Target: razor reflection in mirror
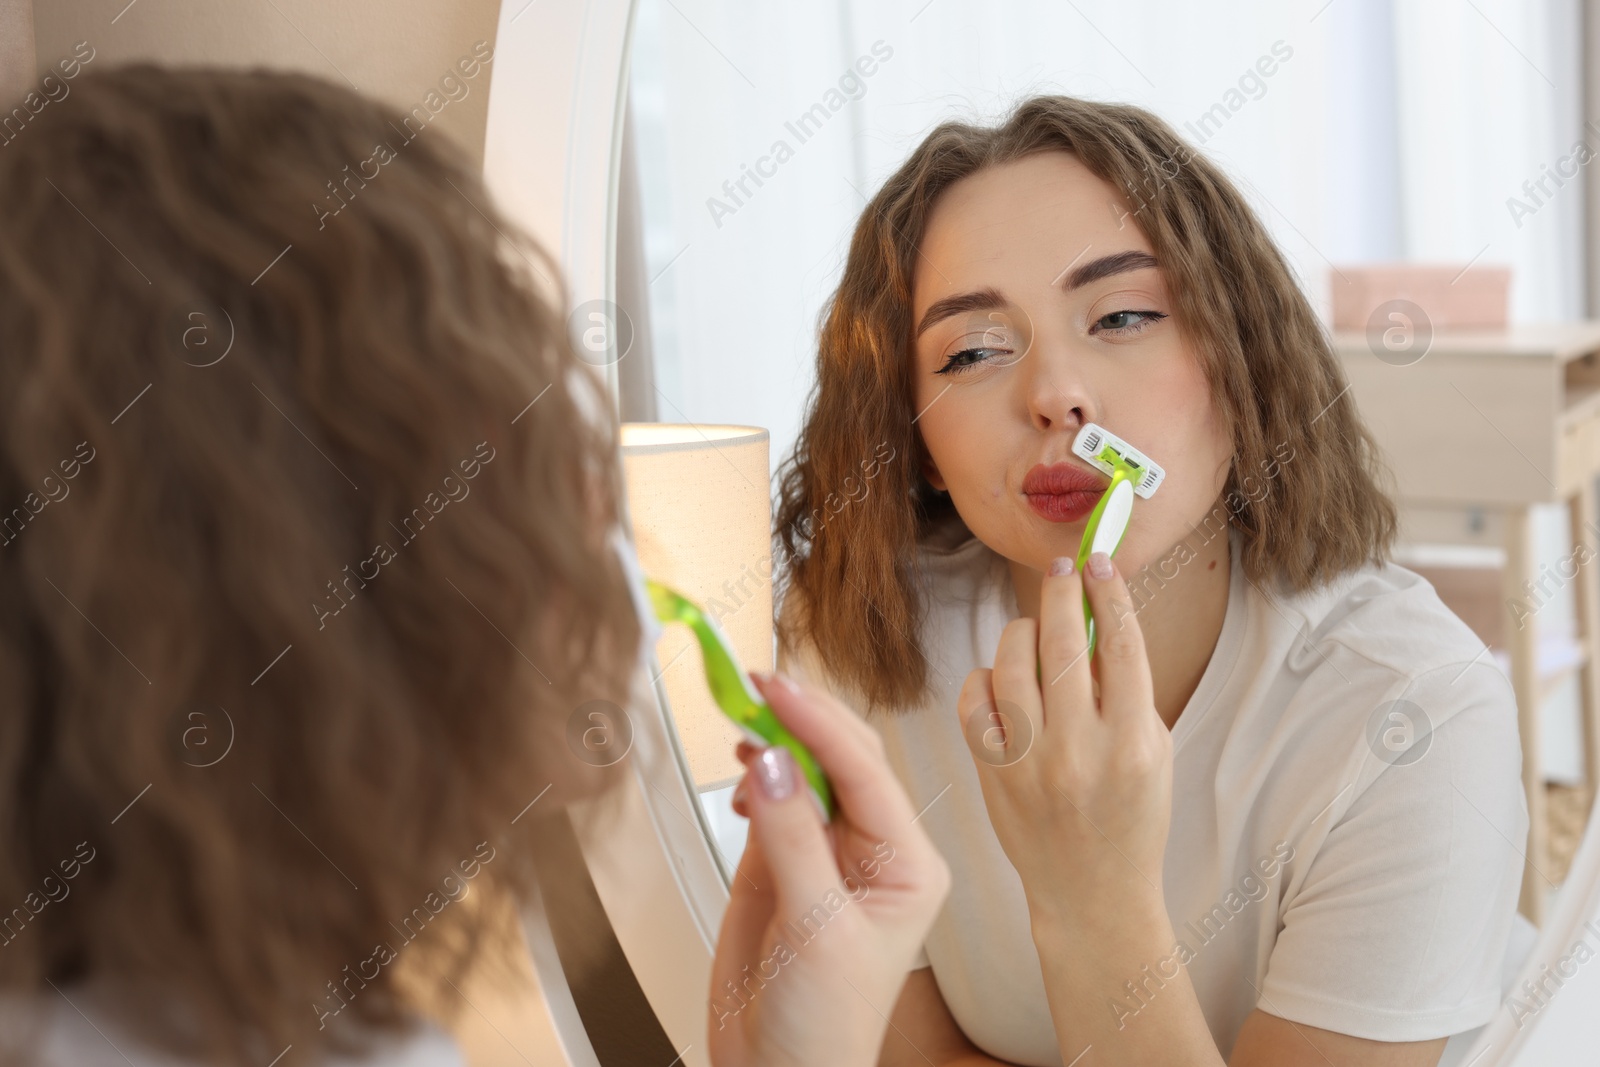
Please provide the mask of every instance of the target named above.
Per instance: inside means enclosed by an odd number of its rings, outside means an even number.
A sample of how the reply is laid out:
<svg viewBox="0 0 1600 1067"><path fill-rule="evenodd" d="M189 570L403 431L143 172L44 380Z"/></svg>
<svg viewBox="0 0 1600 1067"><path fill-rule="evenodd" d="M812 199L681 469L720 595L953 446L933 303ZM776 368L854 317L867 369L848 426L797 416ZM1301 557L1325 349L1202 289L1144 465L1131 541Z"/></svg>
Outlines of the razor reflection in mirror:
<svg viewBox="0 0 1600 1067"><path fill-rule="evenodd" d="M739 664L731 643L716 622L686 597L659 582L646 578L644 583L656 618L662 622L680 622L689 626L700 648L706 677L715 703L758 747L781 746L790 752L805 778L826 822L832 820L836 810L831 785L814 756L777 719L770 706L758 693Z"/></svg>
<svg viewBox="0 0 1600 1067"><path fill-rule="evenodd" d="M1131 518L1134 496L1150 498L1164 479L1164 470L1127 442L1094 423L1085 423L1075 436L1072 452L1112 477L1110 483L1088 518L1075 564L1081 576L1092 552L1103 552L1112 557L1119 546ZM1088 655L1092 660L1096 639L1096 628L1086 590L1083 596L1083 609L1088 639Z"/></svg>

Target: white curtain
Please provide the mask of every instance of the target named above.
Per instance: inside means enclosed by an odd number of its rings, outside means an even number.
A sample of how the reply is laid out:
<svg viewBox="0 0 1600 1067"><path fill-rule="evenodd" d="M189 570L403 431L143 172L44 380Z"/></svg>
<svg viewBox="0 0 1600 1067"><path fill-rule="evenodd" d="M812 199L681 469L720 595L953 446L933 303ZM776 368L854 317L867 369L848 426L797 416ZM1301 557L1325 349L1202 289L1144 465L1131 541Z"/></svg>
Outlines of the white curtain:
<svg viewBox="0 0 1600 1067"><path fill-rule="evenodd" d="M750 422L771 429L774 467L792 445L812 371L817 314L840 273L848 234L867 197L936 123L948 117L994 119L1025 94L1062 93L1140 104L1160 114L1238 181L1289 258L1316 307L1327 308L1329 265L1394 259L1511 264L1513 321L1542 321L1582 315L1582 190L1573 179L1520 219L1506 205L1569 152L1581 131L1578 0L1212 0L1008 0L980 5L961 0L755 5L722 0L639 0L630 96L637 125L660 418L667 421ZM1269 78L1249 74L1276 46L1282 59ZM1220 125L1199 122L1218 103L1237 106Z"/></svg>

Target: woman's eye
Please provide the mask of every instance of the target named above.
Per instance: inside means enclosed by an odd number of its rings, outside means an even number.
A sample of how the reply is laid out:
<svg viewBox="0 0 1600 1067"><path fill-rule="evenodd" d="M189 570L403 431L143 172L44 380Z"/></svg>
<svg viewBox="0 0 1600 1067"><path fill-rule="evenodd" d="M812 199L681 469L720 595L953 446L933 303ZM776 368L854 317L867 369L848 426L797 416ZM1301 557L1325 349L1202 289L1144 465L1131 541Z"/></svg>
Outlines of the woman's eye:
<svg viewBox="0 0 1600 1067"><path fill-rule="evenodd" d="M1001 348L974 347L964 349L951 354L940 369L934 373L941 374L957 373L986 362L994 361L1003 362L1005 357L1010 354L1010 350Z"/></svg>
<svg viewBox="0 0 1600 1067"><path fill-rule="evenodd" d="M1097 322L1095 332L1101 328L1120 334L1131 334L1139 332L1156 322L1167 317L1165 313L1152 311L1120 310L1101 317ZM1129 316L1140 316L1139 321L1130 324Z"/></svg>

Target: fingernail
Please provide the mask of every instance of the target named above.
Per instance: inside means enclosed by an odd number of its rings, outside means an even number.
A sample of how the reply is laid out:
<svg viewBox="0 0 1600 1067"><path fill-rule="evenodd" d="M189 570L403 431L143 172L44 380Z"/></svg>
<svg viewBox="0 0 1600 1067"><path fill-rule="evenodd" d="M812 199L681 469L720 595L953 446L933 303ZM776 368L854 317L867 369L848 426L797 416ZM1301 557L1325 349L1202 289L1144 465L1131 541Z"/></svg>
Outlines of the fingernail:
<svg viewBox="0 0 1600 1067"><path fill-rule="evenodd" d="M1098 579L1109 579L1113 573L1113 569L1110 557L1106 552L1094 552L1089 557L1087 569L1092 576Z"/></svg>
<svg viewBox="0 0 1600 1067"><path fill-rule="evenodd" d="M779 672L774 671L768 677L790 695L798 697L800 694L799 686L791 679Z"/></svg>
<svg viewBox="0 0 1600 1067"><path fill-rule="evenodd" d="M785 800L795 792L798 774L798 769L791 754L779 745L764 749L755 762L756 781L764 796L771 800Z"/></svg>
<svg viewBox="0 0 1600 1067"><path fill-rule="evenodd" d="M1073 574L1073 559L1068 556L1060 556L1053 559L1048 572L1048 576L1067 576Z"/></svg>

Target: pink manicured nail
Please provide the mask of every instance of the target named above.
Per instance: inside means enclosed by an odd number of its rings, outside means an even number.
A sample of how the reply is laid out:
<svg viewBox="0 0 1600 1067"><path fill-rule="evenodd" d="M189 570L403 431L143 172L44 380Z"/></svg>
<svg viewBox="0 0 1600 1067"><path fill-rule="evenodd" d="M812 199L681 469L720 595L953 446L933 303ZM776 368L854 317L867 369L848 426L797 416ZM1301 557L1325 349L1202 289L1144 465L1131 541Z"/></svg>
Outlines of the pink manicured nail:
<svg viewBox="0 0 1600 1067"><path fill-rule="evenodd" d="M764 750L754 763L755 778L758 786L769 800L785 800L795 792L798 775L798 769L791 754L779 745Z"/></svg>
<svg viewBox="0 0 1600 1067"><path fill-rule="evenodd" d="M791 679L780 672L775 671L770 674L770 679L792 696L800 697L800 690L797 684Z"/></svg>
<svg viewBox="0 0 1600 1067"><path fill-rule="evenodd" d="M1048 576L1067 576L1073 574L1073 559L1067 555L1054 558L1048 572Z"/></svg>
<svg viewBox="0 0 1600 1067"><path fill-rule="evenodd" d="M1113 574L1113 569L1110 557L1106 552L1093 552L1088 559L1087 571L1094 577L1102 580L1111 578Z"/></svg>

